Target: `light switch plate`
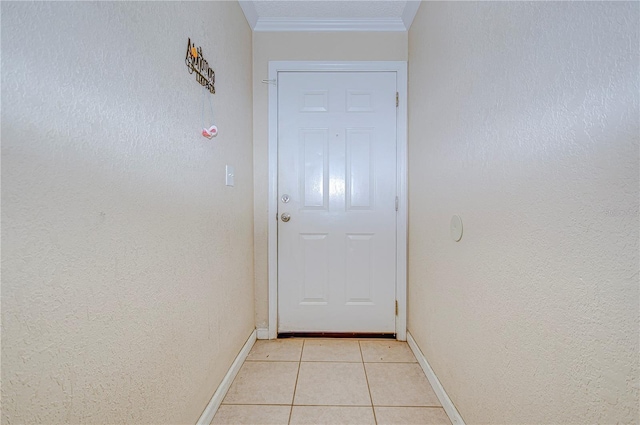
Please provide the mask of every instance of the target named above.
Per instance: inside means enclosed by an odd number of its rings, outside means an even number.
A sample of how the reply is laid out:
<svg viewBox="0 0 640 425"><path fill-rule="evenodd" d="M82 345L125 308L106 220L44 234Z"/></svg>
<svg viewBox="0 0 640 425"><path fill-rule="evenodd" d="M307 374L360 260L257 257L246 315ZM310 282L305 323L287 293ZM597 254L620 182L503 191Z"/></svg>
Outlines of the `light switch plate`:
<svg viewBox="0 0 640 425"><path fill-rule="evenodd" d="M234 186L235 180L235 167L230 165L226 165L225 171L226 173L226 177L225 181L227 186Z"/></svg>

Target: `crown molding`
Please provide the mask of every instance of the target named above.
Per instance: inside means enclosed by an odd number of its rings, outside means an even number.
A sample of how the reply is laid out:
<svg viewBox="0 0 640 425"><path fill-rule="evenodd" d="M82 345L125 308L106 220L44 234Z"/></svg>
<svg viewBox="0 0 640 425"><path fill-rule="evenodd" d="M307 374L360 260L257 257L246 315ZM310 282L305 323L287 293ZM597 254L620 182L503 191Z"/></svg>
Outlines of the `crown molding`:
<svg viewBox="0 0 640 425"><path fill-rule="evenodd" d="M263 17L257 19L257 22L253 29L258 32L277 31L381 31L407 31L407 28L401 18L353 18L349 19L337 18L328 19L324 18L272 18Z"/></svg>
<svg viewBox="0 0 640 425"><path fill-rule="evenodd" d="M259 17L253 0L239 0L239 4L251 29L258 32L295 31L319 31L323 32L338 31L388 31L397 32L408 31L422 2L418 0L407 1L401 17L379 18L291 18Z"/></svg>
<svg viewBox="0 0 640 425"><path fill-rule="evenodd" d="M407 31L409 30L421 4L421 1L407 1L402 16L402 20Z"/></svg>
<svg viewBox="0 0 640 425"><path fill-rule="evenodd" d="M253 1L243 0L239 0L239 4L251 29L254 30L258 19L258 15Z"/></svg>

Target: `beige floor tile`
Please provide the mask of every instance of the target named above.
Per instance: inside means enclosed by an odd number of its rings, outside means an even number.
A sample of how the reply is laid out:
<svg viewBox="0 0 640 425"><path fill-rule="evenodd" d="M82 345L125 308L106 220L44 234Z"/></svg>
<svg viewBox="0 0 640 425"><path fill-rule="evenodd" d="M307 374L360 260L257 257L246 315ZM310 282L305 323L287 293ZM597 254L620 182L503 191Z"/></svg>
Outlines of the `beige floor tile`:
<svg viewBox="0 0 640 425"><path fill-rule="evenodd" d="M327 339L307 339L305 342L302 357L302 361L316 361L339 362L362 362L359 344L357 340Z"/></svg>
<svg viewBox="0 0 640 425"><path fill-rule="evenodd" d="M223 404L291 404L294 392L299 363L293 362L259 362L255 361L244 363L226 395Z"/></svg>
<svg viewBox="0 0 640 425"><path fill-rule="evenodd" d="M300 361L302 349L303 341L302 339L278 339L274 340L257 340L247 358L247 361Z"/></svg>
<svg viewBox="0 0 640 425"><path fill-rule="evenodd" d="M291 407L287 406L259 405L221 405L211 424L216 425L284 425L288 424Z"/></svg>
<svg viewBox="0 0 640 425"><path fill-rule="evenodd" d="M376 425L372 407L336 406L294 406L291 415L290 425Z"/></svg>
<svg viewBox="0 0 640 425"><path fill-rule="evenodd" d="M381 340L379 341L360 341L364 362L418 362L406 342L387 340Z"/></svg>
<svg viewBox="0 0 640 425"><path fill-rule="evenodd" d="M425 407L375 407L376 416L378 425L452 425L443 408Z"/></svg>
<svg viewBox="0 0 640 425"><path fill-rule="evenodd" d="M398 363L365 363L366 372L374 406L435 406L439 407L441 406L426 377L418 364Z"/></svg>
<svg viewBox="0 0 640 425"><path fill-rule="evenodd" d="M318 362L306 363L302 362L300 368L294 401L294 405L350 405L371 406L371 401L367 385L363 363L332 363Z"/></svg>

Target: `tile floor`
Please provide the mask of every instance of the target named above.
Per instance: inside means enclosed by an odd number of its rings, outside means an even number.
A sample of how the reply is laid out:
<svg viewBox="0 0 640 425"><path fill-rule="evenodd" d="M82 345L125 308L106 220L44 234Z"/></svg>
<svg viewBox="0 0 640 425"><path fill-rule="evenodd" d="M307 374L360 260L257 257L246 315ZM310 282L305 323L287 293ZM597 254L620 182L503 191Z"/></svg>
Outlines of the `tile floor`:
<svg viewBox="0 0 640 425"><path fill-rule="evenodd" d="M255 425L278 424L325 424L329 425L352 424L404 425L417 424L451 424L407 343L390 340L315 339L286 339L267 341L257 341L234 381L211 424Z"/></svg>

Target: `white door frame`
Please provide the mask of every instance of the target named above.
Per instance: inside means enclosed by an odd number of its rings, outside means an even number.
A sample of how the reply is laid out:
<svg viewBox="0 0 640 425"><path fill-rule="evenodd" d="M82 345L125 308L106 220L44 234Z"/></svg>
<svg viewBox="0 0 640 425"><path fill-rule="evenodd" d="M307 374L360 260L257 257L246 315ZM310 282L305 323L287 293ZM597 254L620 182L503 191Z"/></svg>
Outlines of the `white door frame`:
<svg viewBox="0 0 640 425"><path fill-rule="evenodd" d="M268 232L268 293L269 313L268 334L270 339L277 339L277 318L278 308L277 304L278 232L277 212L278 180L278 142L278 96L277 85L279 72L324 72L337 71L382 72L386 71L397 72L397 90L399 94L399 104L397 110L397 193L399 200L396 230L396 298L398 305L398 313L396 317L396 339L406 341L407 299L407 229L408 213L407 170L407 63L402 61L327 62L321 61L269 61L268 124L269 131L268 140L268 171L269 179Z"/></svg>

